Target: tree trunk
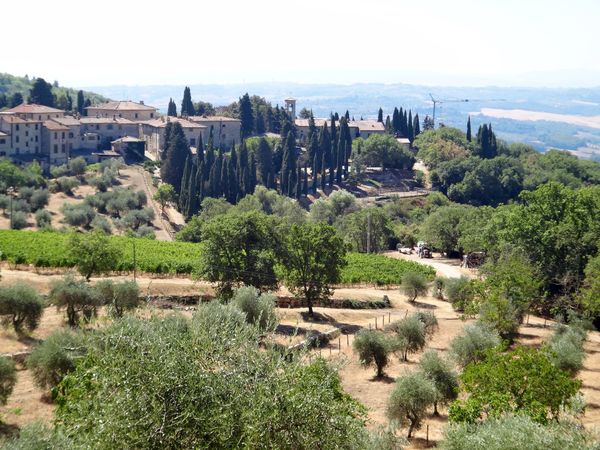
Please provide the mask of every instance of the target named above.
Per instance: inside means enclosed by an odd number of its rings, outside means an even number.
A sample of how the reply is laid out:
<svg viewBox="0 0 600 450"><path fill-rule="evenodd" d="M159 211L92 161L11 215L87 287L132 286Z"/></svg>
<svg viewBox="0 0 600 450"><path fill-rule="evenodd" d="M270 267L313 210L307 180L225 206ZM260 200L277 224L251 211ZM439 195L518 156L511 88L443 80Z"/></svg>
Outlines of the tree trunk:
<svg viewBox="0 0 600 450"><path fill-rule="evenodd" d="M438 416L440 415L437 408L437 402L434 402L434 416Z"/></svg>
<svg viewBox="0 0 600 450"><path fill-rule="evenodd" d="M313 311L312 300L308 298L307 297L307 301L308 311L310 316L313 317Z"/></svg>
<svg viewBox="0 0 600 450"><path fill-rule="evenodd" d="M414 429L415 425L415 421L413 419L409 419L410 423L410 425L408 431L408 436L406 437L410 438L412 437L412 433Z"/></svg>
<svg viewBox="0 0 600 450"><path fill-rule="evenodd" d="M383 367L381 365L377 365L377 378L381 378L383 375Z"/></svg>

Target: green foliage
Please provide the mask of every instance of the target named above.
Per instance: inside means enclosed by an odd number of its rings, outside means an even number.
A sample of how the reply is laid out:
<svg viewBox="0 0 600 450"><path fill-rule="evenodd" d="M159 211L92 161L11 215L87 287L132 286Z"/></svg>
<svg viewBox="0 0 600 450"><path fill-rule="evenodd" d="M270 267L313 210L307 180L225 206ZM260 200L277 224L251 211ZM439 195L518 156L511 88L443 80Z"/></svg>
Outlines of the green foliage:
<svg viewBox="0 0 600 450"><path fill-rule="evenodd" d="M67 275L61 279L54 282L51 289L49 296L51 302L56 305L59 310L66 308L68 324L72 327L76 327L79 323L79 314L83 313L85 320L89 320L96 316L97 309L101 304L101 300L96 291L87 283L82 279L76 279L71 275Z"/></svg>
<svg viewBox="0 0 600 450"><path fill-rule="evenodd" d="M79 227L88 228L96 216L96 214L92 207L86 204L82 203L75 204L71 203L64 203L61 209L66 223L74 227Z"/></svg>
<svg viewBox="0 0 600 450"><path fill-rule="evenodd" d="M360 154L353 154L353 161L360 165L371 167L393 168L400 169L411 169L416 159L412 153L404 148L393 136L386 134L382 135L378 134L373 134L367 139L363 143Z"/></svg>
<svg viewBox="0 0 600 450"><path fill-rule="evenodd" d="M161 205L161 209L164 213L164 209L167 204L174 202L176 199L176 193L175 189L171 184L167 183L161 183L158 188L156 193L154 195L153 199Z"/></svg>
<svg viewBox="0 0 600 450"><path fill-rule="evenodd" d="M348 265L342 270L341 278L341 282L345 284L359 283L363 282L370 283L377 285L400 285L404 273L409 272L415 272L420 273L429 279L433 279L435 274L435 270L429 266L424 265L411 261L391 258L381 255L375 254L349 253L347 256Z"/></svg>
<svg viewBox="0 0 600 450"><path fill-rule="evenodd" d="M594 257L590 259L585 269L585 279L578 294L578 301L585 315L592 318L600 316L600 253Z"/></svg>
<svg viewBox="0 0 600 450"><path fill-rule="evenodd" d="M400 425L409 424L408 435L409 439L412 435L413 430L420 428L422 421L426 414L428 408L435 403L437 397L436 388L433 382L426 376L419 372L411 372L397 378L394 389L388 402L387 411L388 419L397 421Z"/></svg>
<svg viewBox="0 0 600 450"><path fill-rule="evenodd" d="M360 252L380 252L390 248L390 240L393 234L391 221L383 210L375 207L370 208L364 208L348 214L344 217L339 218L337 225L340 233L351 246L352 250Z"/></svg>
<svg viewBox="0 0 600 450"><path fill-rule="evenodd" d="M97 448L119 447L126 448L287 448L361 448L364 438L364 409L343 392L337 373L324 361L305 362L303 358L287 360L278 353L259 348L259 330L246 324L244 315L234 307L214 303L200 308L191 321L175 316L143 320L127 317L100 330L94 336L89 355L61 384L57 415L60 426L74 443Z"/></svg>
<svg viewBox="0 0 600 450"><path fill-rule="evenodd" d="M36 225L39 229L50 227L52 218L51 214L46 210L42 209L36 211L35 215Z"/></svg>
<svg viewBox="0 0 600 450"><path fill-rule="evenodd" d="M48 203L49 198L49 194L48 190L44 189L37 189L32 192L30 197L29 197L28 201L33 211L37 211L45 207Z"/></svg>
<svg viewBox="0 0 600 450"><path fill-rule="evenodd" d="M470 209L464 206L442 206L430 214L423 223L421 229L422 238L435 248L445 253L462 252L459 243L460 234L459 225Z"/></svg>
<svg viewBox="0 0 600 450"><path fill-rule="evenodd" d="M428 290L427 279L423 274L416 272L405 272L402 277L402 288L404 293L407 297L409 302L414 303L419 295L420 296L426 295Z"/></svg>
<svg viewBox="0 0 600 450"><path fill-rule="evenodd" d="M436 398L434 404L434 414L438 415L437 404L447 404L457 398L458 394L458 380L457 375L448 361L440 357L439 353L434 350L427 350L422 356L419 362L419 367L422 372L433 381L436 391Z"/></svg>
<svg viewBox="0 0 600 450"><path fill-rule="evenodd" d="M454 309L461 312L465 311L471 313L473 301L474 300L476 291L475 286L475 282L464 276L459 277L461 278L456 278L446 279L444 289L445 295L447 299L452 305Z"/></svg>
<svg viewBox="0 0 600 450"><path fill-rule="evenodd" d="M393 348L392 342L383 332L376 330L368 330L364 329L359 331L356 335L353 341L353 349L358 355L361 365L366 367L375 366L378 377L383 377L383 372L389 361L389 355Z"/></svg>
<svg viewBox="0 0 600 450"><path fill-rule="evenodd" d="M346 263L346 249L342 241L331 226L321 223L315 224L308 223L299 225L293 224L285 236L282 260L283 276L286 285L295 296L306 299L310 315L314 314L312 306L315 301L328 299L332 293L332 285L339 283L341 279L341 272Z"/></svg>
<svg viewBox="0 0 600 450"><path fill-rule="evenodd" d="M465 423L451 423L446 429L444 439L438 446L443 450L457 450L481 448L488 450L504 450L508 449L531 450L591 450L596 449L598 444L580 424L561 421L543 425L534 421L526 415L506 415L496 418L490 418L477 425Z"/></svg>
<svg viewBox="0 0 600 450"><path fill-rule="evenodd" d="M273 230L272 221L265 215L258 212L242 213L244 214L219 216L211 220L203 226L202 231L204 243L200 267L198 271L199 276L218 284L219 295L229 299L233 293L233 287L242 284L253 286L261 290L270 290L277 287L277 278L275 272L277 240Z"/></svg>
<svg viewBox="0 0 600 450"><path fill-rule="evenodd" d="M71 444L60 431L41 422L33 422L22 427L19 431L19 436L6 441L0 441L1 446L5 450L47 450L71 448Z"/></svg>
<svg viewBox="0 0 600 450"><path fill-rule="evenodd" d="M93 274L110 271L113 267L114 261L119 259L122 255L121 250L114 245L112 241L102 232L98 230L95 230L85 234L77 233L72 233L69 238L68 245L68 254L79 272L88 281Z"/></svg>
<svg viewBox="0 0 600 450"><path fill-rule="evenodd" d="M87 343L84 335L81 331L59 330L54 332L46 339L42 343L35 347L26 361L27 366L32 372L36 385L44 389L52 389L56 387L66 375L74 370L78 361L87 353Z"/></svg>
<svg viewBox="0 0 600 450"><path fill-rule="evenodd" d="M139 287L135 281L125 281L117 282L110 280L100 280L94 285L94 289L100 297L101 304L107 305L112 315L116 317L122 317L124 312L132 310L139 306L140 300L139 296L140 294Z"/></svg>
<svg viewBox="0 0 600 450"><path fill-rule="evenodd" d="M332 192L328 197L322 197L318 199L310 205L310 209L309 216L311 221L316 222L324 222L333 225L338 219L342 218L349 213L356 211L358 207L355 196L349 192L343 189Z"/></svg>
<svg viewBox="0 0 600 450"><path fill-rule="evenodd" d="M500 338L497 332L486 325L478 322L465 326L463 334L455 337L450 343L450 351L457 364L464 367L471 363L478 361L484 358L486 351L500 345Z"/></svg>
<svg viewBox="0 0 600 450"><path fill-rule="evenodd" d="M390 324L385 329L394 333L394 350L400 353L403 360L408 362L408 354L422 350L425 346L426 342L425 324L421 321L419 317L415 315L412 315Z"/></svg>
<svg viewBox="0 0 600 450"><path fill-rule="evenodd" d="M274 329L278 322L275 309L276 297L274 294L266 293L261 294L255 287L248 286L239 288L236 290L230 303L243 312L246 317L246 321L259 327L259 329L269 331Z"/></svg>
<svg viewBox="0 0 600 450"><path fill-rule="evenodd" d="M67 195L73 195L72 190L80 184L76 177L71 177L63 176L53 181L50 185L50 189L56 192L61 192Z"/></svg>
<svg viewBox="0 0 600 450"><path fill-rule="evenodd" d="M417 318L423 323L424 327L424 331L427 337L431 337L439 328L438 321L434 313L427 311L416 311L413 315Z"/></svg>
<svg viewBox="0 0 600 450"><path fill-rule="evenodd" d="M521 413L529 416L532 420L544 424L551 418L556 418L562 409L577 392L581 385L581 381L571 379L568 374L555 367L544 353L532 348L518 347L514 350L506 353L495 351L489 351L484 360L467 365L461 377L461 390L469 396L456 401L451 405L449 419L458 422L472 422L477 419L488 417L498 417L506 413Z"/></svg>
<svg viewBox="0 0 600 450"><path fill-rule="evenodd" d="M449 127L441 127L441 128L424 131L415 140L413 144L419 150L418 157L424 161L427 165L436 168L441 162L454 160L466 157L473 152L474 147L467 139L466 135L461 131L455 128Z"/></svg>
<svg viewBox="0 0 600 450"><path fill-rule="evenodd" d="M68 163L68 168L71 174L78 177L82 176L86 172L87 163L83 157L75 157L77 158L70 159Z"/></svg>
<svg viewBox="0 0 600 450"><path fill-rule="evenodd" d="M12 392L16 381L16 371L15 364L13 360L9 358L4 356L0 356L0 405L6 405L8 398Z"/></svg>
<svg viewBox="0 0 600 450"><path fill-rule="evenodd" d="M21 211L14 211L12 215L10 220L12 229L16 230L20 230L28 226L27 218L27 214L25 212Z"/></svg>
<svg viewBox="0 0 600 450"><path fill-rule="evenodd" d="M25 327L29 331L33 331L39 324L44 308L44 301L33 287L23 281L8 285L0 286L0 319L5 326L12 326L15 332L19 334L23 332Z"/></svg>
<svg viewBox="0 0 600 450"><path fill-rule="evenodd" d="M583 367L583 363L586 355L583 347L587 333L585 330L573 325L570 326L559 324L556 329L546 348L547 353L554 366L572 375L577 374Z"/></svg>

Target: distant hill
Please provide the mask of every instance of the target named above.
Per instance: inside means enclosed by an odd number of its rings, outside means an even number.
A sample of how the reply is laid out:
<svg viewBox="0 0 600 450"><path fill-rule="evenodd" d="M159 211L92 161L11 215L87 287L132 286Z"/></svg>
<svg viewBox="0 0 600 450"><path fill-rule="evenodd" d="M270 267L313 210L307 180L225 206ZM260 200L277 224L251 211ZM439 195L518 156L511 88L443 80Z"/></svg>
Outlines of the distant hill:
<svg viewBox="0 0 600 450"><path fill-rule="evenodd" d="M5 73L0 73L0 95L4 94L7 98L11 98L16 93L20 93L26 102L35 78L13 76ZM76 101L78 89L64 87L60 86L55 82L52 89L54 95L58 98L62 96L70 95L74 102ZM92 104L97 104L105 102L109 100L108 98L100 94L90 91L84 90L84 96L87 100L89 98ZM53 82L50 80L46 79L46 82Z"/></svg>
<svg viewBox="0 0 600 450"><path fill-rule="evenodd" d="M436 122L465 129L468 114L472 116L473 127L485 122L491 122L498 135L507 141L528 143L541 151L551 148L566 149L585 157L600 158L600 129L582 125L586 120L574 120L574 116L592 117L600 115L600 87L572 89L562 88L498 87L448 87L402 84L377 84L371 83L344 85L336 84L309 84L274 82L219 85L215 84L189 84L194 101L202 100L216 105L226 105L237 99L246 92L262 96L274 104L282 105L284 99L290 96L296 98L298 111L304 107L312 109L315 116L324 117L335 111L342 113L348 110L353 117L375 118L379 107L383 108L385 114L391 114L395 106L409 108L418 113L421 119L432 114L432 104L429 94L440 100L450 100L437 105ZM165 111L170 97L180 106L184 86L174 85L130 86L119 85L88 88L112 98L142 100ZM522 116L514 119L514 113L503 113L499 110L521 110L554 114L550 115L529 114L526 121ZM493 116L484 114L492 108L494 112ZM469 102L456 102L466 98ZM543 120L549 117L556 120Z"/></svg>

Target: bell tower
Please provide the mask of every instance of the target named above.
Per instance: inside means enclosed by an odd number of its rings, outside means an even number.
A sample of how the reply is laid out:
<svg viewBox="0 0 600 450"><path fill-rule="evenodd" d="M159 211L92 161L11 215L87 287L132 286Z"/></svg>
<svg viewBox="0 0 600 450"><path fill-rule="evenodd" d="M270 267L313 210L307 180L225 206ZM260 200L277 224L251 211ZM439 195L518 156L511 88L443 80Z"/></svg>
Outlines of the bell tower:
<svg viewBox="0 0 600 450"><path fill-rule="evenodd" d="M296 99L292 98L288 98L284 100L285 104L285 110L292 120L292 121L296 119Z"/></svg>

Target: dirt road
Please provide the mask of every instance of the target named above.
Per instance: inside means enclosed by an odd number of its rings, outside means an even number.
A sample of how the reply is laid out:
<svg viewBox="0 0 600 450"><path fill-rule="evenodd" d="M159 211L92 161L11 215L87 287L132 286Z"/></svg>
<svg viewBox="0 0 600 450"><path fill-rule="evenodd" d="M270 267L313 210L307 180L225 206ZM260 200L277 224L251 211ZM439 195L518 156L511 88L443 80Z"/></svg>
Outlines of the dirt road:
<svg viewBox="0 0 600 450"><path fill-rule="evenodd" d="M436 275L448 278L459 278L462 276L473 278L477 278L477 270L462 268L460 260L442 257L439 253L434 253L432 258L420 258L415 254L408 255L400 253L397 251L389 251L384 253L384 255L392 258L408 260L431 266L436 270Z"/></svg>

